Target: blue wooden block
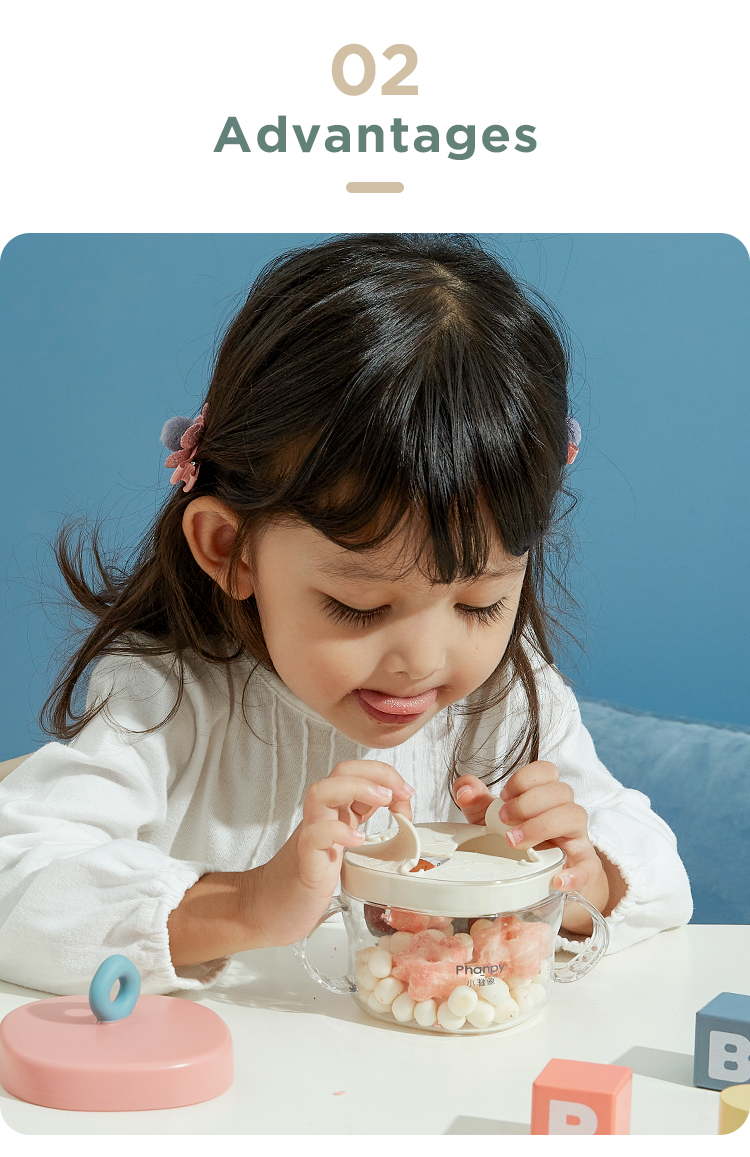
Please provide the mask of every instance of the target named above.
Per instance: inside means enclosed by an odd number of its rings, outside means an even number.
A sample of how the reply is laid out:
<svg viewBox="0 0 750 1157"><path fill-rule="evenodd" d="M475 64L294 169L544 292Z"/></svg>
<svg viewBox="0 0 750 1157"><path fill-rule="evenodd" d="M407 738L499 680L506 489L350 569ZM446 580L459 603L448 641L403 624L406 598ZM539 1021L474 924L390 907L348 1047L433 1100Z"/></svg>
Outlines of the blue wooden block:
<svg viewBox="0 0 750 1157"><path fill-rule="evenodd" d="M723 992L696 1013L696 1021L693 1082L695 1086L716 1090L722 1090L730 1086L750 1083L750 995Z"/></svg>

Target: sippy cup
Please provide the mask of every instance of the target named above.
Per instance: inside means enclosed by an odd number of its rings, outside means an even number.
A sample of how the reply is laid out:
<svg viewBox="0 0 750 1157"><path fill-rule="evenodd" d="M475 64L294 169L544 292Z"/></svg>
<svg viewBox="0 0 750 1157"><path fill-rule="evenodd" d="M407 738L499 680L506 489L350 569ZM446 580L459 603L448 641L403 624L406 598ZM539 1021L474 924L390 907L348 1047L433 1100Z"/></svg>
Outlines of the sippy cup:
<svg viewBox="0 0 750 1157"><path fill-rule="evenodd" d="M338 912L342 912L349 943L349 970L345 977L331 978L320 973L306 957L307 936L294 948L308 971L323 986L336 993L349 993L370 1017L415 1029L470 1034L499 1031L529 1020L548 1002L553 982L574 982L593 968L609 946L608 928L600 913L579 894L550 891L550 881L562 868L566 855L557 847L516 851L504 839L508 828L499 820L500 799L489 806L484 826L461 823L413 824L396 813L397 829L369 837L359 849L344 851L340 893L316 927ZM590 912L595 929L579 953L566 964L555 964L554 948L566 901L579 903Z"/></svg>

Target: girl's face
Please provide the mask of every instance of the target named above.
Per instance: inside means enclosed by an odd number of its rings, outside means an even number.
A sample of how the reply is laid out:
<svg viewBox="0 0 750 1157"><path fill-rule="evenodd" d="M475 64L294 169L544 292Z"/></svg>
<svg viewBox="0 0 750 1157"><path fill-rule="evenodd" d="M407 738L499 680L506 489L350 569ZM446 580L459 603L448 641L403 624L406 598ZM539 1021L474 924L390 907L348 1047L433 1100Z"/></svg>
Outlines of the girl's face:
<svg viewBox="0 0 750 1157"><path fill-rule="evenodd" d="M493 673L506 650L518 606L527 559L505 554L498 545L493 549L486 572L477 580L435 586L415 568L403 578L403 540L395 540L376 550L358 553L337 546L304 522L291 524L271 523L260 535L253 552L253 586L267 647L279 677L301 700L350 738L366 747L385 748L402 743L442 709L472 693Z"/></svg>

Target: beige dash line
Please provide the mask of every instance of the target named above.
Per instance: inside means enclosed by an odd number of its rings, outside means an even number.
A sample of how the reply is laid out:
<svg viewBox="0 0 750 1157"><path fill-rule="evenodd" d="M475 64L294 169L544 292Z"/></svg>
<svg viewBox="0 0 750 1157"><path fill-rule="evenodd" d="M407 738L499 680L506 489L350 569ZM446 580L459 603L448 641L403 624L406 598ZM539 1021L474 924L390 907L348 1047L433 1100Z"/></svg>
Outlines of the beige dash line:
<svg viewBox="0 0 750 1157"><path fill-rule="evenodd" d="M350 182L345 186L348 193L401 193L404 189L404 185L399 182Z"/></svg>

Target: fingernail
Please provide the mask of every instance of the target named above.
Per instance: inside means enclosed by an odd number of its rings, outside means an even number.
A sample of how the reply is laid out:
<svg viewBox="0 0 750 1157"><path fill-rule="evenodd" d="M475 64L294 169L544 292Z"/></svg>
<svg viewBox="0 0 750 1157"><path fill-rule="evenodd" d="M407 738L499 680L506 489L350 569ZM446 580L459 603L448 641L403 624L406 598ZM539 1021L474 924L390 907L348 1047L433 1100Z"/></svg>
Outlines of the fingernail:
<svg viewBox="0 0 750 1157"><path fill-rule="evenodd" d="M506 800L509 798L508 794L508 790L507 788L503 788L499 794L500 798L504 799L502 800Z"/></svg>
<svg viewBox="0 0 750 1157"><path fill-rule="evenodd" d="M352 832L352 838L358 842L363 842L365 839L365 834L357 829Z"/></svg>
<svg viewBox="0 0 750 1157"><path fill-rule="evenodd" d="M513 847L517 846L524 838L524 834L522 829L515 829L507 833L507 838Z"/></svg>
<svg viewBox="0 0 750 1157"><path fill-rule="evenodd" d="M392 797L392 790L382 786L374 786L372 789L373 795L385 801L390 801Z"/></svg>
<svg viewBox="0 0 750 1157"><path fill-rule="evenodd" d="M467 793L470 795L472 794L471 789L468 785L463 785L456 793L456 802L460 801L462 797L465 797Z"/></svg>
<svg viewBox="0 0 750 1157"><path fill-rule="evenodd" d="M560 890L565 890L571 886L572 878L570 875L559 875L553 881L553 886Z"/></svg>
<svg viewBox="0 0 750 1157"><path fill-rule="evenodd" d="M414 788L408 784L404 784L404 791L410 799L414 794Z"/></svg>
<svg viewBox="0 0 750 1157"><path fill-rule="evenodd" d="M506 807L502 807L499 811L498 815L500 819L503 823L508 823L509 819L508 810Z"/></svg>

